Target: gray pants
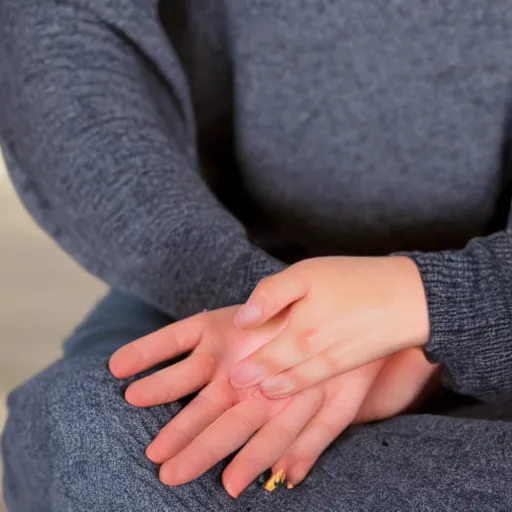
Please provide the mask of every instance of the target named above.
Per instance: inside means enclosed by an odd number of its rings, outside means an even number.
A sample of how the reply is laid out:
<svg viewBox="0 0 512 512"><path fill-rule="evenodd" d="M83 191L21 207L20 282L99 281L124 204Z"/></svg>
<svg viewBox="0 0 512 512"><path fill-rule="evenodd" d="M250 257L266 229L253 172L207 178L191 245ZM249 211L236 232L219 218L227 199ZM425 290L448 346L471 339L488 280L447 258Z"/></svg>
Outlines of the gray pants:
<svg viewBox="0 0 512 512"><path fill-rule="evenodd" d="M221 487L220 475L225 463L219 465L194 482L177 488L164 487L157 478L157 467L145 458L144 450L153 437L182 407L180 403L138 410L123 401L123 391L128 381L116 381L107 370L107 359L115 349L170 322L169 318L137 300L118 293L112 293L102 301L65 344L65 357L11 393L8 401L9 415L2 441L5 470L5 495L10 512L71 512L250 511L254 512L289 511L341 512L374 511L512 511L512 426L508 408L489 408L479 405L453 408L448 414L422 414L406 415L379 423L351 428L326 451L305 482L293 490L280 489L268 494L256 481L235 501Z"/></svg>

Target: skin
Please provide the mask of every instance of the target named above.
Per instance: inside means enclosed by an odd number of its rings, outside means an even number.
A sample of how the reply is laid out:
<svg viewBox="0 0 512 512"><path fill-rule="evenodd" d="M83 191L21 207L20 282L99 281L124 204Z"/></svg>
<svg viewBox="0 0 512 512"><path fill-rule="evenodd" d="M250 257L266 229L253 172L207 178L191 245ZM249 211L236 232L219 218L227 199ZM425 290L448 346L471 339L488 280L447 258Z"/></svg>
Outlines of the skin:
<svg viewBox="0 0 512 512"><path fill-rule="evenodd" d="M278 314L286 314L287 323L277 336L234 367L230 373L231 383L237 388L259 385L263 394L270 398L284 398L329 378L407 349L423 347L429 339L428 308L421 276L414 262L407 257L356 258L330 257L305 260L260 282L245 305L241 307L235 319L237 327L248 329L261 325Z"/></svg>
<svg viewBox="0 0 512 512"><path fill-rule="evenodd" d="M201 390L196 398L163 428L146 450L147 458L160 465L160 480L167 485L180 485L195 479L228 455L243 446L223 473L223 484L229 494L235 498L260 474L271 466L275 472L284 469L289 483L295 485L304 479L318 458L334 439L352 423L371 421L392 416L415 405L436 378L436 367L427 362L420 350L409 350L326 380L294 395L283 399L269 399L262 394L258 386L234 388L229 379L230 370L242 359L279 336L288 324L287 314L276 315L259 327L249 330L240 329L233 321L239 307L231 307L201 314L171 325L123 347L114 354L109 363L112 373L118 378L128 378L184 352L193 351L186 359L131 384L126 391L126 400L134 406L143 407L172 402L194 391Z"/></svg>

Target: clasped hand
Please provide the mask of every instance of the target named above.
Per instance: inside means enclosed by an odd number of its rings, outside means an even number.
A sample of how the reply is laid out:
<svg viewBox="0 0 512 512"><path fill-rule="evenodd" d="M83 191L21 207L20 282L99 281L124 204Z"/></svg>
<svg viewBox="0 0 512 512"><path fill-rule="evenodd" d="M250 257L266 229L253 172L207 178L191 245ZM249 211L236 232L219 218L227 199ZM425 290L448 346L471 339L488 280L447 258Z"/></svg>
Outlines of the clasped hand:
<svg viewBox="0 0 512 512"><path fill-rule="evenodd" d="M414 261L404 257L358 258L331 257L306 260L260 282L247 302L238 311L235 321L240 328L254 328L281 313L286 313L285 327L275 338L237 365L230 373L232 384L238 388L260 384L261 391L269 398L285 397L332 377L408 348L420 347L427 342L429 334L428 311L422 281Z"/></svg>
<svg viewBox="0 0 512 512"><path fill-rule="evenodd" d="M236 497L261 473L271 466L274 471L285 470L289 484L295 485L303 480L321 454L350 424L387 418L413 406L428 392L430 383L435 381L436 367L428 362L419 347L428 338L428 321L421 280L414 264L406 258L323 258L304 261L262 281L246 304L199 314L171 325L131 343L118 350L110 359L110 369L117 378L130 377L186 352L192 352L185 359L133 383L127 388L125 399L134 406L147 407L171 402L197 391L197 396L161 430L146 451L147 458L160 465L160 480L167 485L180 485L195 479L227 456L243 446L224 471L223 482L228 493Z"/></svg>

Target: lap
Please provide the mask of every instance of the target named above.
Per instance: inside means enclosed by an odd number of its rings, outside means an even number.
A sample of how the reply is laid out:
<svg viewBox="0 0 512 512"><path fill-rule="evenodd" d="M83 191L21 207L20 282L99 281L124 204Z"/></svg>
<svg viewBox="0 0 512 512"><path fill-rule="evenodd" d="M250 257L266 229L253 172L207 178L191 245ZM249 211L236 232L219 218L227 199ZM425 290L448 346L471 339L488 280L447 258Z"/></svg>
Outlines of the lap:
<svg viewBox="0 0 512 512"><path fill-rule="evenodd" d="M133 340L159 329L172 322L171 318L147 304L129 295L113 291L101 300L97 305L64 343L64 357L79 355L101 355L108 357L117 349Z"/></svg>
<svg viewBox="0 0 512 512"><path fill-rule="evenodd" d="M352 428L326 451L304 484L291 491L281 490L269 494L256 482L237 500L232 500L222 488L220 478L224 464L220 464L198 480L177 488L164 487L158 480L158 468L144 457L144 450L154 436L182 408L179 403L139 410L124 402L123 393L128 381L116 381L107 369L108 356L119 346L168 323L168 318L133 299L113 294L100 304L66 344L66 356L13 392L9 399L9 418L3 438L7 499L11 512L88 511L177 511L218 510L222 511L307 510L325 511L388 510L499 510L512 506L508 482L512 476L512 458L509 452L512 436L509 422L457 418L428 415L409 415L376 424Z"/></svg>

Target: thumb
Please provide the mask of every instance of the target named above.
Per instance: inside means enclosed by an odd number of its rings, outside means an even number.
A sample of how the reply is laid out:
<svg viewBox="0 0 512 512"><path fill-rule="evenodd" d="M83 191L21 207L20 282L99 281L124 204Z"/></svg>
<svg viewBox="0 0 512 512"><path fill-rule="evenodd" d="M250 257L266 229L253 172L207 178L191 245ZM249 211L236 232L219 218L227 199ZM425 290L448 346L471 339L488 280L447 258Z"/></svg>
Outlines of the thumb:
<svg viewBox="0 0 512 512"><path fill-rule="evenodd" d="M307 286L294 267L290 267L281 272L266 278L260 281L245 304L240 307L234 318L235 325L240 328L244 329L256 327L271 319L287 307L297 301L305 297L308 291Z"/></svg>

